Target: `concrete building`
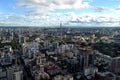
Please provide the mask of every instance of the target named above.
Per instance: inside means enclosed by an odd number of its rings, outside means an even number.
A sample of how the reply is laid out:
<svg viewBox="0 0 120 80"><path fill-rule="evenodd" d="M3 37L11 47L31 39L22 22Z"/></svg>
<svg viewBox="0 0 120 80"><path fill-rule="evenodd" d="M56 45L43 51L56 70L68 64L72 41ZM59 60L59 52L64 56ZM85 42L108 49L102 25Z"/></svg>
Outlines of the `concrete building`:
<svg viewBox="0 0 120 80"><path fill-rule="evenodd" d="M40 80L41 78L44 79L49 79L51 77L45 72L41 71L37 70L39 71L35 71L34 74L34 79L36 80Z"/></svg>
<svg viewBox="0 0 120 80"><path fill-rule="evenodd" d="M62 80L63 76L62 75L59 75L55 76L53 80Z"/></svg>
<svg viewBox="0 0 120 80"><path fill-rule="evenodd" d="M11 66L13 67L4 68L0 68L0 80L23 80L23 72L20 67L16 66Z"/></svg>
<svg viewBox="0 0 120 80"><path fill-rule="evenodd" d="M52 51L55 51L55 49L59 48L59 43L57 42L53 42L52 45Z"/></svg>
<svg viewBox="0 0 120 80"><path fill-rule="evenodd" d="M71 73L79 72L80 71L80 67L78 62L77 59L76 59L72 58L74 59L67 59L67 71Z"/></svg>
<svg viewBox="0 0 120 80"><path fill-rule="evenodd" d="M14 72L13 75L13 79L11 80L23 80L23 71L16 71L18 72Z"/></svg>
<svg viewBox="0 0 120 80"><path fill-rule="evenodd" d="M110 72L106 72L100 73L102 72L97 72L95 75L95 80L116 80L116 75Z"/></svg>
<svg viewBox="0 0 120 80"><path fill-rule="evenodd" d="M72 75L63 75L65 76L61 75L56 75L58 76L55 76L53 80L74 80Z"/></svg>
<svg viewBox="0 0 120 80"><path fill-rule="evenodd" d="M23 49L23 56L27 58L31 58L31 59L35 57L35 55L39 53L39 48L38 43L32 42L34 43L23 43L22 47Z"/></svg>
<svg viewBox="0 0 120 80"><path fill-rule="evenodd" d="M46 41L44 41L44 47L45 49L49 49L50 46L50 42Z"/></svg>
<svg viewBox="0 0 120 80"><path fill-rule="evenodd" d="M0 80L7 80L7 71L4 69L0 68Z"/></svg>
<svg viewBox="0 0 120 80"><path fill-rule="evenodd" d="M0 64L3 65L8 65L12 64L12 57L10 53L4 53L3 51L3 56L1 56L0 60Z"/></svg>
<svg viewBox="0 0 120 80"><path fill-rule="evenodd" d="M114 73L119 75L120 73L120 57L116 57L112 59L110 67L110 71Z"/></svg>

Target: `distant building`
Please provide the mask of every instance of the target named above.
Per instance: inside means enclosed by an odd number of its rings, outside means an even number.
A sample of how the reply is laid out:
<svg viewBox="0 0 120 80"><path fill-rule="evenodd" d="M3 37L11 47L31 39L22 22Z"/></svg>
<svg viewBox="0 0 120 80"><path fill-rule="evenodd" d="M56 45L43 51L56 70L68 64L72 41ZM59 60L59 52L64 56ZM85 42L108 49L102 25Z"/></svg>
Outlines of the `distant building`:
<svg viewBox="0 0 120 80"><path fill-rule="evenodd" d="M23 44L22 43L26 42L26 38L24 36L20 35L18 36L19 38L19 44Z"/></svg>
<svg viewBox="0 0 120 80"><path fill-rule="evenodd" d="M59 48L59 43L57 42L53 42L52 45L52 51L55 51L55 49Z"/></svg>
<svg viewBox="0 0 120 80"><path fill-rule="evenodd" d="M80 67L78 62L77 59L67 59L67 68L68 72L72 73L79 72L80 71Z"/></svg>
<svg viewBox="0 0 120 80"><path fill-rule="evenodd" d="M45 49L49 49L50 45L50 42L48 41L44 41L44 47Z"/></svg>
<svg viewBox="0 0 120 80"><path fill-rule="evenodd" d="M38 43L32 42L34 43L23 43L22 47L23 51L23 56L28 58L32 58L30 59L34 58L35 55L39 53L39 48Z"/></svg>
<svg viewBox="0 0 120 80"><path fill-rule="evenodd" d="M4 46L4 47L0 49L0 64L4 66L4 65L8 65L12 64L13 56L12 55L13 51L11 47L12 46Z"/></svg>

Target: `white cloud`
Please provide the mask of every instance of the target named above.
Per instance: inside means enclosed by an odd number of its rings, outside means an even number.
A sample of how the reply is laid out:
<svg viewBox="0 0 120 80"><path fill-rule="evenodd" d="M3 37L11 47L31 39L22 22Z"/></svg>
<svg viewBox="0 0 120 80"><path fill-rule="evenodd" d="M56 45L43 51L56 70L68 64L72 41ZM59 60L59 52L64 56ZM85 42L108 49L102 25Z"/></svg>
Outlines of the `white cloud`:
<svg viewBox="0 0 120 80"><path fill-rule="evenodd" d="M14 15L16 14L7 15L5 16L7 20L8 21L1 21L0 24L5 24L5 22L8 26L8 24L19 25L59 25L60 20L61 21L65 23L69 22L71 26L72 25L101 25L99 26L106 25L115 26L120 25L120 14L119 16L120 11L120 7L119 5L116 9L112 8L105 7L100 6L92 8L93 10L90 11L92 11L94 10L94 12L88 13L85 11L85 12L81 14L79 10L85 8L89 8L91 7L89 3L91 1L89 0L83 0L85 1L79 0L19 0L17 5L17 8L31 8L29 12L27 9L27 12L23 12L23 15ZM66 9L64 10L60 10L60 12L56 12L57 10L55 9ZM64 11L67 9L73 10L70 12ZM3 14L0 17L1 18Z"/></svg>
<svg viewBox="0 0 120 80"><path fill-rule="evenodd" d="M88 8L92 6L89 5L89 1L75 0L18 0L18 4L15 7L19 9L20 8L31 8L32 10L27 11L23 12L23 14L25 17L25 19L23 20L27 21L26 18L28 18L30 20L37 20L41 21L42 20L43 22L48 21L52 24L52 22L56 23L61 21L66 22L72 19L73 20L75 20L77 17L75 13L73 12L66 12L68 13L62 12L64 13L60 12L61 13L57 12L53 12L58 9L64 10L63 9L67 10L65 9L72 9L77 10L85 8Z"/></svg>
<svg viewBox="0 0 120 80"><path fill-rule="evenodd" d="M74 12L66 12L68 13L63 13L72 20L74 20L78 17L77 16Z"/></svg>
<svg viewBox="0 0 120 80"><path fill-rule="evenodd" d="M120 16L119 15L117 16L114 14L104 14L90 13L82 13L84 14L79 14L81 15L77 17L76 20L70 20L71 23L76 23L80 24L81 22L81 25L90 25L91 24L93 26L97 25L95 26L99 25L100 26L119 26L120 24Z"/></svg>
<svg viewBox="0 0 120 80"><path fill-rule="evenodd" d="M103 7L97 6L99 7L95 7L94 10L94 12L103 12L111 10L111 8Z"/></svg>
<svg viewBox="0 0 120 80"><path fill-rule="evenodd" d="M5 26L14 26L12 25L16 26L14 25L20 25L22 23L10 21L2 20L0 20L0 25Z"/></svg>
<svg viewBox="0 0 120 80"><path fill-rule="evenodd" d="M91 13L84 13L77 15L73 12L68 12L66 13L52 13L40 15L22 16L24 15L19 16L21 15L18 16L14 14L5 15L1 14L0 25L19 25L23 26L21 25L34 26L42 26L46 25L47 26L52 26L54 25L59 26L60 21L62 21L64 24L65 25L76 26L74 25L78 26L76 25L92 26L119 26L120 24L120 15L116 15L112 13L111 14ZM6 16L7 18L8 19L4 18L6 19L2 19L2 15L3 17ZM68 23L70 24L65 24L67 23Z"/></svg>
<svg viewBox="0 0 120 80"><path fill-rule="evenodd" d="M32 13L32 15L35 14L41 14L46 12L53 11L57 9L78 9L89 8L90 6L88 2L84 2L81 0L18 0L18 4L15 6L18 8L32 8L33 10L26 13L31 15Z"/></svg>
<svg viewBox="0 0 120 80"><path fill-rule="evenodd" d="M118 7L113 10L115 13L120 14L120 5L118 5Z"/></svg>

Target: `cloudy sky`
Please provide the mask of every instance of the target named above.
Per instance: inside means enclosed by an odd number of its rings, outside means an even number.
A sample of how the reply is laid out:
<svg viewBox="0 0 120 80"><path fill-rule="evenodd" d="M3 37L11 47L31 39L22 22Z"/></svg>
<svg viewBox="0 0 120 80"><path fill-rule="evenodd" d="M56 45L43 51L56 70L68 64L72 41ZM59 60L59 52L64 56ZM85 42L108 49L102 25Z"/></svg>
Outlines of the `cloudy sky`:
<svg viewBox="0 0 120 80"><path fill-rule="evenodd" d="M0 26L52 26L50 27L58 26L60 22L62 22L64 27L65 26L102 26L111 27L116 26L120 26L120 0L1 0L0 3Z"/></svg>

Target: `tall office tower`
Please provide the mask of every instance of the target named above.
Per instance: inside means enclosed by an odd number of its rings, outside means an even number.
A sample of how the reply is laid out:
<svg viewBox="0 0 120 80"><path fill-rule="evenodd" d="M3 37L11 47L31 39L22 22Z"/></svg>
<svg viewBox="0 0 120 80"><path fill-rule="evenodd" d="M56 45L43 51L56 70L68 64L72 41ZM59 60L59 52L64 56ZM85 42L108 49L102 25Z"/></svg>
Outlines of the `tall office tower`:
<svg viewBox="0 0 120 80"><path fill-rule="evenodd" d="M88 67L88 58L89 52L88 54L88 49L86 49L85 56L84 55L85 59L85 65L84 63L85 67Z"/></svg>
<svg viewBox="0 0 120 80"><path fill-rule="evenodd" d="M26 43L27 37L24 37L24 43Z"/></svg>
<svg viewBox="0 0 120 80"><path fill-rule="evenodd" d="M80 67L78 62L77 59L68 59L67 62L67 68L68 72L72 73L79 72L80 71Z"/></svg>
<svg viewBox="0 0 120 80"><path fill-rule="evenodd" d="M59 47L59 43L57 42L53 42L52 45L52 49L53 51Z"/></svg>
<svg viewBox="0 0 120 80"><path fill-rule="evenodd" d="M85 54L83 55L84 57L84 63L83 72L85 76L91 75L91 76L95 74L96 71L97 73L97 68L96 68L92 65L94 65L94 52L90 49L92 48L88 48L85 50Z"/></svg>
<svg viewBox="0 0 120 80"><path fill-rule="evenodd" d="M21 37L23 36L19 35L18 38L19 36L19 45L21 42Z"/></svg>
<svg viewBox="0 0 120 80"><path fill-rule="evenodd" d="M115 57L117 58L113 58L111 62L110 69L110 71L116 74L120 74L120 57Z"/></svg>
<svg viewBox="0 0 120 80"><path fill-rule="evenodd" d="M92 52L92 49L87 47L86 50L84 57L84 65L85 67L89 67L93 66L94 62L95 55L93 50Z"/></svg>
<svg viewBox="0 0 120 80"><path fill-rule="evenodd" d="M84 67L84 58L81 54L81 56L79 56L79 61L80 71L83 71Z"/></svg>
<svg viewBox="0 0 120 80"><path fill-rule="evenodd" d="M62 31L62 23L60 21L60 25L61 33L60 31L61 35L60 33L61 37L61 41L63 38L62 34L63 36Z"/></svg>
<svg viewBox="0 0 120 80"><path fill-rule="evenodd" d="M88 62L88 66L92 67L94 64L94 54L92 53L89 54Z"/></svg>
<svg viewBox="0 0 120 80"><path fill-rule="evenodd" d="M50 45L50 42L48 41L44 41L44 47L45 49L49 49Z"/></svg>
<svg viewBox="0 0 120 80"><path fill-rule="evenodd" d="M18 37L19 37L19 44L21 44L27 41L24 39L27 37L23 37L20 33Z"/></svg>
<svg viewBox="0 0 120 80"><path fill-rule="evenodd" d="M85 67L87 67L89 66L89 56L91 52L91 49L87 49L89 48L87 46L86 50L84 58L85 58L85 65L84 63Z"/></svg>
<svg viewBox="0 0 120 80"><path fill-rule="evenodd" d="M12 31L11 36L12 41L14 38L14 33Z"/></svg>

